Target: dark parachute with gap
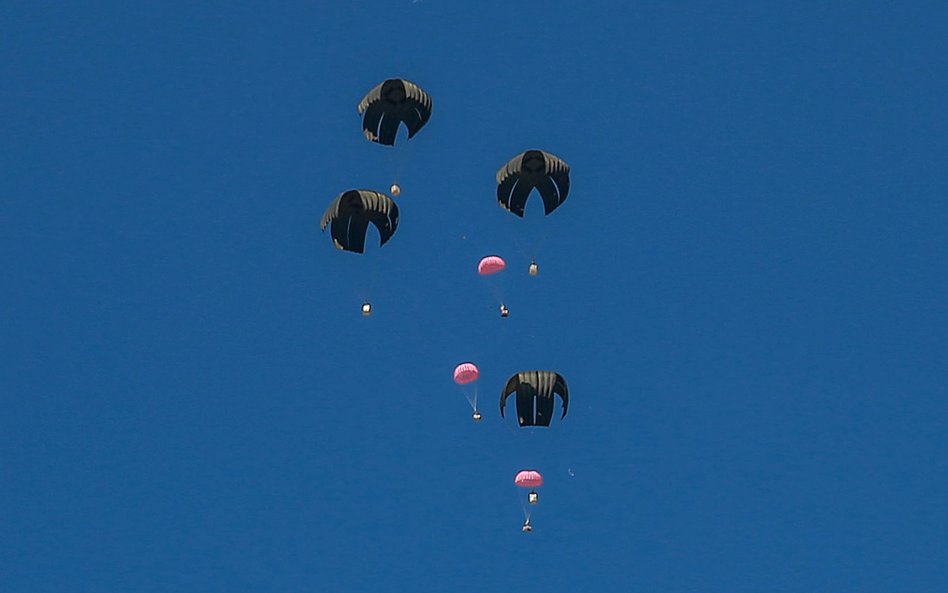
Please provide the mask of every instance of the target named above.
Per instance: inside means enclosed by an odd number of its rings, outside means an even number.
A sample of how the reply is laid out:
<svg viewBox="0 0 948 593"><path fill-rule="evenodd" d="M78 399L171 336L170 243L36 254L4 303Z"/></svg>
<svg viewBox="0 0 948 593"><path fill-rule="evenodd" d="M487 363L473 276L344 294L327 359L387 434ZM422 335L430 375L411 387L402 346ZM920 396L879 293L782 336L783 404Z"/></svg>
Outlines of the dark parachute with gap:
<svg viewBox="0 0 948 593"><path fill-rule="evenodd" d="M388 79L371 89L358 105L358 113L363 116L363 133L368 140L384 145L394 146L398 127L402 122L407 126L409 140L428 122L432 111L432 99L426 92L414 83L401 79Z"/></svg>
<svg viewBox="0 0 948 593"><path fill-rule="evenodd" d="M371 190L349 190L341 194L332 202L323 215L319 226L324 232L328 224L333 242L337 249L358 253L364 253L366 234L370 222L378 229L380 237L380 247L390 240L397 228L399 216L398 206L393 199L383 193Z"/></svg>
<svg viewBox="0 0 948 593"><path fill-rule="evenodd" d="M570 189L569 167L563 160L549 153L538 150L528 150L514 157L497 172L497 198L501 207L522 218L527 200L531 191L536 188L543 201L545 214L549 215L566 200Z"/></svg>
<svg viewBox="0 0 948 593"><path fill-rule="evenodd" d="M553 415L555 395L559 395L562 400L562 420L567 414L569 396L568 389L565 379L558 373L551 371L525 371L513 375L506 384L500 398L500 414L504 417L506 401L509 396L516 393L516 402L519 426L523 427L532 426L549 426Z"/></svg>

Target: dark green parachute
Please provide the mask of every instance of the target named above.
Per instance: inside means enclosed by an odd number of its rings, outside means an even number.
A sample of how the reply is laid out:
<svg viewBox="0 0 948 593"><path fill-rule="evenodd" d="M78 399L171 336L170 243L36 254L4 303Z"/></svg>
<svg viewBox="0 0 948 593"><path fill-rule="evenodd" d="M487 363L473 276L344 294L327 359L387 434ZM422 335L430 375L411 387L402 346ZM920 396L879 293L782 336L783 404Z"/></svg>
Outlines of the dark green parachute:
<svg viewBox="0 0 948 593"><path fill-rule="evenodd" d="M550 214L566 200L570 188L569 166L561 159L549 153L538 150L528 150L514 157L497 172L497 198L500 206L518 216L523 218L526 202L532 189L536 188L542 198L546 215Z"/></svg>
<svg viewBox="0 0 948 593"><path fill-rule="evenodd" d="M363 123L364 134L368 140L389 146L394 145L399 124L404 122L408 130L408 139L412 138L430 119L432 108L432 101L429 95L417 85L402 79L388 79L371 89L358 105L358 114L364 114Z"/></svg>
<svg viewBox="0 0 948 593"><path fill-rule="evenodd" d="M525 371L513 375L508 381L500 397L500 414L504 417L506 400L511 394L516 393L516 403L519 423L520 427L531 426L549 426L553 415L554 395L558 394L562 399L562 414L561 419L566 417L568 406L568 389L565 379L557 373L552 371Z"/></svg>
<svg viewBox="0 0 948 593"><path fill-rule="evenodd" d="M399 214L397 204L385 194L371 190L349 190L341 194L332 202L323 215L320 224L323 232L331 222L331 236L337 249L363 254L368 224L371 223L375 225L380 235L380 246L384 245L393 235L397 229Z"/></svg>

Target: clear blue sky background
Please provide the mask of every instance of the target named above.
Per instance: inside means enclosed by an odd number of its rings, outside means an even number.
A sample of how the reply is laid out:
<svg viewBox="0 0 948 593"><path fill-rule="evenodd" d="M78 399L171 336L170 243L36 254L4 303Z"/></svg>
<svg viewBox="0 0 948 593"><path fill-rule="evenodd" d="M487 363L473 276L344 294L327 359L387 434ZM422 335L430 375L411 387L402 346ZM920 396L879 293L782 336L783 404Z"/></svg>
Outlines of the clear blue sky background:
<svg viewBox="0 0 948 593"><path fill-rule="evenodd" d="M84 7L8 1L0 21L0 398L0 587L4 592L331 591L485 592L935 592L948 590L948 311L948 117L948 9L940 2L545 2L388 1L282 3L113 2ZM337 194L352 187L387 189L398 169L402 223L390 244L361 258L336 251L318 228L319 215ZM572 193L553 216L520 222L495 205L494 172L515 153L534 147L554 152L572 165ZM355 107L365 91L389 76L421 84L435 100L431 123L399 152L364 141ZM518 431L500 422L496 397L509 374L531 368L556 369L573 392L569 417L547 430ZM526 466L546 475L532 535L525 534L512 476ZM480 363L484 422L476 425L450 370L467 358ZM511 268L495 280L513 312L504 321L474 265L487 252L505 255ZM525 274L533 232L543 234L538 278ZM372 318L360 317L360 283L374 273Z"/></svg>

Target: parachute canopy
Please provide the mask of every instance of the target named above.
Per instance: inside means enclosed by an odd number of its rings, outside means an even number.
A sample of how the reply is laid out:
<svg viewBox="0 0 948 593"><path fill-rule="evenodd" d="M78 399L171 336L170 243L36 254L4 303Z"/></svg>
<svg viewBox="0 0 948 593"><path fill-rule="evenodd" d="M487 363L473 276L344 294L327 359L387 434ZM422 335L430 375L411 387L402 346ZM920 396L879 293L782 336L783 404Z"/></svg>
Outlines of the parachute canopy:
<svg viewBox="0 0 948 593"><path fill-rule="evenodd" d="M358 106L358 114L364 114L363 123L364 135L368 140L389 146L394 145L398 128L401 123L405 124L408 130L408 139L412 138L430 119L432 108L432 101L429 95L417 85L402 79L388 79L378 85L367 93Z"/></svg>
<svg viewBox="0 0 948 593"><path fill-rule="evenodd" d="M453 376L456 383L460 385L467 384L476 381L479 376L479 369L474 363L468 362L459 364L455 369Z"/></svg>
<svg viewBox="0 0 948 593"><path fill-rule="evenodd" d="M341 194L332 202L323 215L320 224L323 232L331 222L331 236L337 249L363 254L368 223L372 223L378 229L380 236L380 246L384 245L393 235L397 229L399 213L396 203L385 194L371 190L349 190Z"/></svg>
<svg viewBox="0 0 948 593"><path fill-rule="evenodd" d="M488 256L481 259L478 265L478 273L481 275L489 275L497 273L505 269L506 263L500 256Z"/></svg>
<svg viewBox="0 0 948 593"><path fill-rule="evenodd" d="M566 200L570 188L569 167L564 161L549 153L538 150L528 150L514 157L497 172L497 198L500 206L518 216L523 217L527 199L532 189L537 189L543 201L545 214L549 215Z"/></svg>
<svg viewBox="0 0 948 593"><path fill-rule="evenodd" d="M515 475L514 482L518 487L527 488L537 488L543 486L543 480L542 476L538 471L532 470L522 470Z"/></svg>
<svg viewBox="0 0 948 593"><path fill-rule="evenodd" d="M553 414L554 400L554 394L558 394L562 399L562 414L561 419L566 417L568 405L568 389L565 379L557 373L552 371L525 371L513 375L508 381L500 397L500 414L504 417L506 400L511 394L516 393L516 402L519 426L523 427L528 426L549 426Z"/></svg>

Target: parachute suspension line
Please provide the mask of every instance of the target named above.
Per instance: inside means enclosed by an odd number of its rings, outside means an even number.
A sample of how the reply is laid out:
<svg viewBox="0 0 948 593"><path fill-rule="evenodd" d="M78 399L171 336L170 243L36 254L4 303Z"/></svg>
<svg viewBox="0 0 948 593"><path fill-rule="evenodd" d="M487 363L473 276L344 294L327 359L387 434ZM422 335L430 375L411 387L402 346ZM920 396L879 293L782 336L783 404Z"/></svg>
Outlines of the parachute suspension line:
<svg viewBox="0 0 948 593"><path fill-rule="evenodd" d="M404 166L405 148L406 142L402 141L396 145L393 157L394 163L394 172L392 181L393 185L398 186Z"/></svg>
<svg viewBox="0 0 948 593"><path fill-rule="evenodd" d="M548 223L543 225L544 228L540 231L539 236L535 242L533 252L535 253L530 254L531 260L535 262L537 258L536 256L541 252L544 245L552 234L553 230L552 226Z"/></svg>
<svg viewBox="0 0 948 593"><path fill-rule="evenodd" d="M557 223L551 224L551 220L546 220L542 230L540 231L536 246L536 251L538 255L553 234L554 235L558 225ZM545 218L549 219L549 216Z"/></svg>
<svg viewBox="0 0 948 593"><path fill-rule="evenodd" d="M525 239L523 244L519 242L521 234L514 234L515 240L522 254L533 263L537 262L545 244L553 233L555 225L551 225L545 216L543 221L537 220L531 221L534 227L542 227L538 229L534 228L525 228L521 229L522 237ZM532 240L527 239L528 235L532 235Z"/></svg>
<svg viewBox="0 0 948 593"><path fill-rule="evenodd" d="M381 275L381 262L379 253L367 253L361 259L368 259L365 263L359 297L365 303L371 303L375 290Z"/></svg>
<svg viewBox="0 0 948 593"><path fill-rule="evenodd" d="M371 275L369 281L369 289L374 295L376 287L379 283L381 275L382 263L379 257L375 257L373 262L371 262ZM380 254L372 254L377 256Z"/></svg>
<svg viewBox="0 0 948 593"><path fill-rule="evenodd" d="M465 388L463 391L466 399L471 407L473 411L477 411L476 406L476 391L473 398L469 395L469 391Z"/></svg>
<svg viewBox="0 0 948 593"><path fill-rule="evenodd" d="M516 249L524 258L530 258L531 260L535 260L535 250L531 250L524 242L522 239L521 234L525 232L523 225L525 221L518 221L514 219L508 222L512 225L512 232L508 235L513 238L513 242ZM520 222L519 226L515 223Z"/></svg>
<svg viewBox="0 0 948 593"><path fill-rule="evenodd" d="M525 518L525 520L529 521L531 513L531 509L528 508L524 503L523 498L518 491L517 495Z"/></svg>
<svg viewBox="0 0 948 593"><path fill-rule="evenodd" d="M401 141L397 141L391 152L391 167L394 171L392 179L392 186L391 190L393 194L400 194L400 179L407 163L411 158L412 146L405 136Z"/></svg>
<svg viewBox="0 0 948 593"><path fill-rule="evenodd" d="M494 298L494 299L498 305L505 303L505 292L500 285L500 281L492 276L486 276L483 281L487 284L488 289Z"/></svg>
<svg viewBox="0 0 948 593"><path fill-rule="evenodd" d="M474 394L472 406L475 412L476 410L477 412L477 403L478 391L476 383L474 389Z"/></svg>

